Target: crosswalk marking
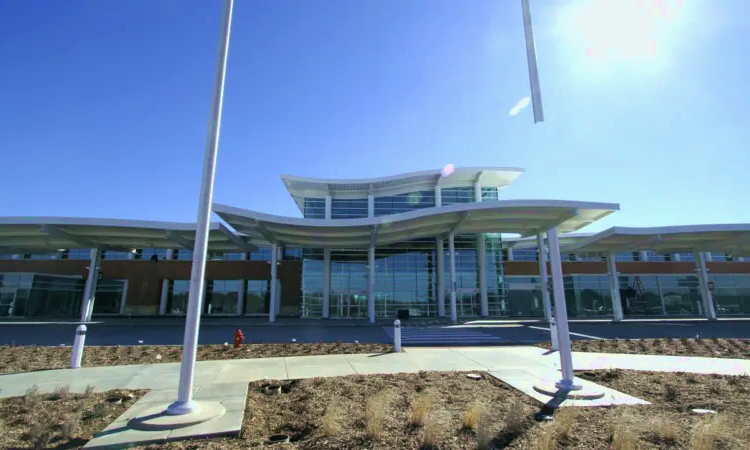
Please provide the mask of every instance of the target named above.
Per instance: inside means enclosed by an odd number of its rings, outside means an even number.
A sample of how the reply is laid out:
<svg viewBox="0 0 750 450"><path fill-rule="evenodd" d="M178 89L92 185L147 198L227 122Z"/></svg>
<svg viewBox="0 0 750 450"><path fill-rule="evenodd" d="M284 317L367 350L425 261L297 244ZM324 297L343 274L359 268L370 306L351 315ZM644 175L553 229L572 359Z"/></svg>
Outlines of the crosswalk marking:
<svg viewBox="0 0 750 450"><path fill-rule="evenodd" d="M401 329L401 340L403 345L428 344L480 344L499 343L504 342L502 338L494 335L470 329L462 328L413 328L407 327ZM394 335L393 327L383 327L384 332L393 340Z"/></svg>

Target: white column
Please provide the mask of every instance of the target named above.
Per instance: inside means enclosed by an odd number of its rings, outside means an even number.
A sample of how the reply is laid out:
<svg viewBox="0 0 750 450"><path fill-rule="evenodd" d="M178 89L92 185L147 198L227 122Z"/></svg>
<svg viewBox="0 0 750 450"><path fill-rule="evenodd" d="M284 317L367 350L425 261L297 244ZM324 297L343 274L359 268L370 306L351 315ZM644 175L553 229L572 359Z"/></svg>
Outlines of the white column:
<svg viewBox="0 0 750 450"><path fill-rule="evenodd" d="M548 321L552 318L551 305L548 284L547 261L547 252L544 243L544 237L543 233L537 233L537 243L539 254L539 261L540 281L542 293L545 319Z"/></svg>
<svg viewBox="0 0 750 450"><path fill-rule="evenodd" d="M574 384L574 378L571 349L565 294L558 233L557 227L548 229L547 234L550 256L550 264L555 304L555 316L558 332L558 338L562 378L556 385L558 389L573 390L580 390L582 386Z"/></svg>
<svg viewBox="0 0 750 450"><path fill-rule="evenodd" d="M451 319L453 322L457 322L456 288L456 279L455 256L454 233L450 232L448 240L449 240L449 250L450 258L449 256L450 272L450 309Z"/></svg>
<svg viewBox="0 0 750 450"><path fill-rule="evenodd" d="M325 218L326 220L330 220L332 216L332 199L330 195L326 195L325 198Z"/></svg>
<svg viewBox="0 0 750 450"><path fill-rule="evenodd" d="M671 255L671 260L674 262L680 262L681 259L679 254L677 253Z"/></svg>
<svg viewBox="0 0 750 450"><path fill-rule="evenodd" d="M323 287L322 310L322 318L329 318L330 302L331 269L331 252L330 248L324 248L323 269Z"/></svg>
<svg viewBox="0 0 750 450"><path fill-rule="evenodd" d="M96 248L91 250L91 255L87 280L86 281L84 291L84 295L81 306L81 321L83 322L90 321L92 316L96 292L101 260L101 249Z"/></svg>
<svg viewBox="0 0 750 450"><path fill-rule="evenodd" d="M169 280L164 278L162 281L160 297L159 312L160 316L166 315L167 311ZM165 260L172 260L174 254L173 249L166 249L166 255Z"/></svg>
<svg viewBox="0 0 750 450"><path fill-rule="evenodd" d="M614 321L618 322L623 320L623 313L621 299L620 295L619 276L616 265L615 256L609 253L606 257L610 281L610 287Z"/></svg>
<svg viewBox="0 0 750 450"><path fill-rule="evenodd" d="M131 251L127 253L127 259L130 260L134 260L135 258L135 252Z"/></svg>
<svg viewBox="0 0 750 450"><path fill-rule="evenodd" d="M367 289L368 311L369 321L374 324L375 320L375 251L375 247L370 246L368 252L368 268Z"/></svg>
<svg viewBox="0 0 750 450"><path fill-rule="evenodd" d="M371 218L375 216L374 213L374 195L369 193L368 198L368 217Z"/></svg>
<svg viewBox="0 0 750 450"><path fill-rule="evenodd" d="M13 260L19 260L23 259L23 254L13 254L11 258Z"/></svg>
<svg viewBox="0 0 750 450"><path fill-rule="evenodd" d="M240 290L237 301L236 310L236 315L240 316L244 314L244 310L245 300L247 288L247 279L242 279L240 285ZM247 260L247 252L241 252L240 260ZM170 257L170 250L167 250L167 259L171 258Z"/></svg>
<svg viewBox="0 0 750 450"><path fill-rule="evenodd" d="M120 304L119 315L125 315L126 311L126 302L129 284L129 280L125 279L123 286L123 290Z"/></svg>
<svg viewBox="0 0 750 450"><path fill-rule="evenodd" d="M738 262L745 262L745 257L737 257L736 260Z"/></svg>
<svg viewBox="0 0 750 450"><path fill-rule="evenodd" d="M277 274L278 252L278 246L275 242L272 246L271 259L270 263L271 267L270 299L269 312L269 322L275 322L276 318L276 304L277 294L276 296L277 288Z"/></svg>
<svg viewBox="0 0 750 450"><path fill-rule="evenodd" d="M706 263L707 262L713 262L712 252L700 252L704 255Z"/></svg>
<svg viewBox="0 0 750 450"><path fill-rule="evenodd" d="M716 320L716 315L712 295L708 287L708 271L706 265L706 258L704 252L695 252L695 256L696 272L698 276L705 315L710 320Z"/></svg>
<svg viewBox="0 0 750 450"><path fill-rule="evenodd" d="M441 188L439 185L435 186L435 206L437 207L441 207L442 205L442 201Z"/></svg>
<svg viewBox="0 0 750 450"><path fill-rule="evenodd" d="M477 243L477 263L479 267L479 279L480 301L481 316L485 317L489 316L487 291L486 272L486 253L485 242L483 233L479 233L476 235ZM475 202L480 203L482 200L481 184L477 182L474 184Z"/></svg>
<svg viewBox="0 0 750 450"><path fill-rule="evenodd" d="M648 251L640 251L638 252L639 256L639 260L642 261L648 261L647 252Z"/></svg>
<svg viewBox="0 0 750 450"><path fill-rule="evenodd" d="M511 248L506 249L507 261L512 261L514 260L513 249Z"/></svg>
<svg viewBox="0 0 750 450"><path fill-rule="evenodd" d="M442 236L436 238L437 276L437 299L438 317L445 317L445 290L444 267L444 240Z"/></svg>

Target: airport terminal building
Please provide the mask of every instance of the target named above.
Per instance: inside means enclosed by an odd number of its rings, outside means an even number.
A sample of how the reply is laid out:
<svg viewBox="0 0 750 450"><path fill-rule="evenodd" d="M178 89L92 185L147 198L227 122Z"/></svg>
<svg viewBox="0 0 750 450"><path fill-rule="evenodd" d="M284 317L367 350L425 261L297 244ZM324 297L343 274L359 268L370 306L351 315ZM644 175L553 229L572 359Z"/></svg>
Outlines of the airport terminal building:
<svg viewBox="0 0 750 450"><path fill-rule="evenodd" d="M523 172L520 168L459 168L448 174L433 170L372 179L334 180L281 176L286 188L300 209L301 217L282 217L215 203L212 208L220 220L211 224L203 312L206 316L285 316L318 319L388 319L408 313L410 317L446 317L543 318L550 316L551 291L547 277L554 264L561 264L568 315L572 318L699 317L710 318L750 314L750 224L703 225L649 228L611 228L599 233L586 233L586 226L620 209L618 204L552 200L503 200L503 190ZM195 224L135 220L46 217L0 217L0 318L72 318L113 315L136 316L181 316L186 312ZM83 297L94 295L93 311L80 311Z"/></svg>

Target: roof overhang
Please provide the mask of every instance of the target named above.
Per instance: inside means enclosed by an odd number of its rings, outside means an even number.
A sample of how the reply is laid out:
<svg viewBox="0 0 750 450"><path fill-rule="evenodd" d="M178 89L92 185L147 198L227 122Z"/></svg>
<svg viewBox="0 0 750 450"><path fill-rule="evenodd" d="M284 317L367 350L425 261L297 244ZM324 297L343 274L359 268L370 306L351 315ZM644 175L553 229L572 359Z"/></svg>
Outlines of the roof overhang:
<svg viewBox="0 0 750 450"><path fill-rule="evenodd" d="M192 248L195 239L196 227L194 223L183 223L112 219L49 217L0 217L0 251L7 252L40 251L53 251L66 248L91 248L98 247L104 250L131 251L136 248ZM210 224L208 249L212 251L254 251L258 248L247 242L246 238L229 229L223 224L217 222Z"/></svg>
<svg viewBox="0 0 750 450"><path fill-rule="evenodd" d="M408 173L385 177L358 179L333 179L313 178L288 175L282 175L281 179L294 199L301 211L304 211L304 198L321 198L327 195L337 198L348 199L365 198L370 194L377 196L387 196L416 191L431 190L438 185L444 188L470 186L479 180L483 186L492 186L505 187L515 180L525 170L520 168L491 167L483 168L465 167L467 168L456 168L450 175L443 177L440 170L432 170Z"/></svg>
<svg viewBox="0 0 750 450"><path fill-rule="evenodd" d="M219 204L213 204L213 211L234 229L247 236L250 242L261 244L269 242L285 246L355 248L368 248L373 241L379 245L386 245L415 239L446 235L451 232L465 234L485 232L490 233L517 233L523 236L531 236L555 226L562 232L573 232L620 209L618 204L548 200L507 200L493 202L457 204L446 206L422 209L394 215L360 219L305 219L272 215Z"/></svg>
<svg viewBox="0 0 750 450"><path fill-rule="evenodd" d="M597 252L613 254L624 251L651 250L662 254L696 251L709 251L724 252L741 256L750 253L750 224L719 224L715 225L697 225L641 228L621 227L614 227L564 246L562 250L564 253L585 252Z"/></svg>

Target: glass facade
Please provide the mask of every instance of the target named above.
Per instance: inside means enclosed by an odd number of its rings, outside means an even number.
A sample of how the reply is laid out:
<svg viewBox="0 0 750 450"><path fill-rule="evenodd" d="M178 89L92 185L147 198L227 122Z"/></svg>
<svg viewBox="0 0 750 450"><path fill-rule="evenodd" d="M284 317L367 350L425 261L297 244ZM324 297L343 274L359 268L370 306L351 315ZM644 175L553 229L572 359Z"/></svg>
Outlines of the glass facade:
<svg viewBox="0 0 750 450"><path fill-rule="evenodd" d="M481 188L482 196L482 201L490 201L499 200L499 189L496 187L483 187Z"/></svg>
<svg viewBox="0 0 750 450"><path fill-rule="evenodd" d="M325 198L305 198L304 202L303 215L304 218L313 219L325 219Z"/></svg>
<svg viewBox="0 0 750 450"><path fill-rule="evenodd" d="M389 196L376 197L374 200L374 214L376 217L401 213L435 206L435 194L434 190L427 190L425 191L418 191Z"/></svg>
<svg viewBox="0 0 750 450"><path fill-rule="evenodd" d="M258 308L256 302L248 301L248 296L251 291L249 286L254 286L254 295L268 290L261 291L256 283L269 283L265 280L242 280L237 279L233 280L205 280L205 298L202 313L208 315L238 315L237 307L240 298L244 298L245 314L254 314ZM167 313L171 315L185 315L187 308L190 284L190 280L168 280ZM244 287L245 283L249 287Z"/></svg>
<svg viewBox="0 0 750 450"><path fill-rule="evenodd" d="M473 187L456 187L452 188L445 188L441 189L441 200L443 206L447 205L461 203L473 203L475 200Z"/></svg>
<svg viewBox="0 0 750 450"><path fill-rule="evenodd" d="M28 273L0 273L0 317L10 315L22 317L65 317L76 318L80 316L81 301L84 288L84 280L79 277L74 277ZM97 315L118 314L125 290L125 281L121 280L104 278L97 283L93 314Z"/></svg>
<svg viewBox="0 0 750 450"><path fill-rule="evenodd" d="M269 314L270 298L270 280L247 280L246 283L245 295L244 312L245 315L265 315Z"/></svg>
<svg viewBox="0 0 750 450"><path fill-rule="evenodd" d="M363 198L361 199L332 199L331 212L331 219L343 219L366 218L368 217L368 198Z"/></svg>
<svg viewBox="0 0 750 450"><path fill-rule="evenodd" d="M717 315L727 315L750 314L750 275L709 275L709 280L714 282L715 287L713 293L716 306L716 311Z"/></svg>

